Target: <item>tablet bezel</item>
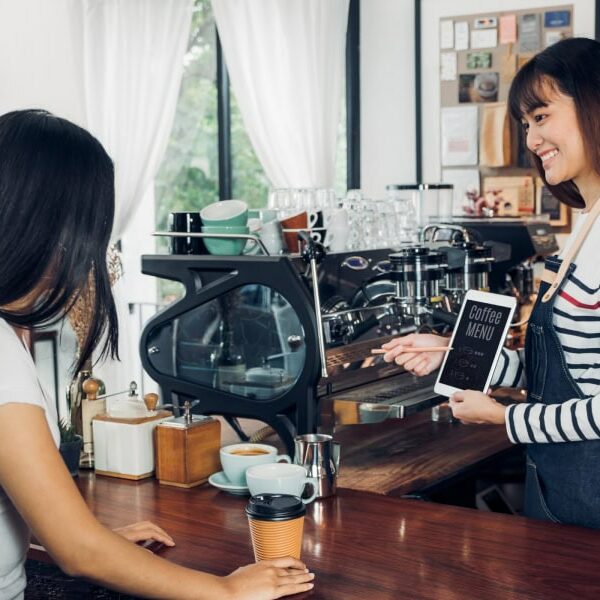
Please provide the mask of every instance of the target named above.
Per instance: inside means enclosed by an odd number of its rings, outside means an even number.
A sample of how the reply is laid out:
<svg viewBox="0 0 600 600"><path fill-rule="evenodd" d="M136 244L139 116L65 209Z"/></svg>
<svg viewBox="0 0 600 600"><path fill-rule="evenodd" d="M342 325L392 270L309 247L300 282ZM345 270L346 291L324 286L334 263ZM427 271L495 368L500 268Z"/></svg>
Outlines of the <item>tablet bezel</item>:
<svg viewBox="0 0 600 600"><path fill-rule="evenodd" d="M514 297L476 290L468 290L463 300L456 324L449 343L449 347L452 348L458 325L461 320L468 301L481 302L494 306L504 307L508 307L510 311L494 359L489 370L483 390L477 390L486 393L492 378L512 320L516 306L516 300ZM462 388L458 388L439 382L446 364L450 352L446 352L441 366L438 373L434 387L434 392L440 395L449 397L456 392L465 390Z"/></svg>

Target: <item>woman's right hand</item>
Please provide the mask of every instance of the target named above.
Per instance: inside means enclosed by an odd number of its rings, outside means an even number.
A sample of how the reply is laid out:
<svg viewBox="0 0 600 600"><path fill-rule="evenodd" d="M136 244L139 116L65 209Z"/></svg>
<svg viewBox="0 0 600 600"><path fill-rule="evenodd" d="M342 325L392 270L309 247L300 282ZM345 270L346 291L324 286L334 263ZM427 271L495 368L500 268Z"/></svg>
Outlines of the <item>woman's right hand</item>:
<svg viewBox="0 0 600 600"><path fill-rule="evenodd" d="M385 362L395 362L397 365L402 366L408 371L418 376L424 376L429 374L440 367L444 357L445 352L408 352L403 349L408 346L416 348L423 347L449 346L449 338L433 334L420 334L414 333L406 336L399 337L389 342L382 345L382 349L389 350L383 356Z"/></svg>
<svg viewBox="0 0 600 600"><path fill-rule="evenodd" d="M314 574L309 572L303 562L289 557L260 561L260 562L239 568L224 579L229 592L227 597L233 600L271 600L311 590L313 586Z"/></svg>

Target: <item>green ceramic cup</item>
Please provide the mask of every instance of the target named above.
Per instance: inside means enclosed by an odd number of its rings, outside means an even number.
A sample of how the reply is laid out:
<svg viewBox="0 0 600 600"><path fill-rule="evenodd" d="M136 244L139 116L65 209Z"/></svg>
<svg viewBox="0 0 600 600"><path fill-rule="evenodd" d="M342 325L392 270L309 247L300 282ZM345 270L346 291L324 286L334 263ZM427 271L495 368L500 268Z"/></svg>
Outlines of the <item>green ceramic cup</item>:
<svg viewBox="0 0 600 600"><path fill-rule="evenodd" d="M248 217L248 207L245 201L238 200L223 200L209 205L200 211L200 214L203 225L208 226L223 226L227 227L234 226L243 226L247 225Z"/></svg>
<svg viewBox="0 0 600 600"><path fill-rule="evenodd" d="M215 255L241 255L246 245L247 240L243 238L238 239L226 238L207 238L202 239L209 253ZM210 226L206 225L202 227L202 233L227 234L242 234L247 235L250 229L246 226Z"/></svg>

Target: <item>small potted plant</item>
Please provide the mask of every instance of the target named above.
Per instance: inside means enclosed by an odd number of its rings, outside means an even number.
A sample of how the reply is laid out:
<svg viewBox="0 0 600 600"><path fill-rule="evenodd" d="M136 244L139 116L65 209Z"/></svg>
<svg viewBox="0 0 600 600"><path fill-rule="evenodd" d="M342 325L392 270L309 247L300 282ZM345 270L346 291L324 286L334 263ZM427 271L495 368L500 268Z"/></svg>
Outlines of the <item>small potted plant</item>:
<svg viewBox="0 0 600 600"><path fill-rule="evenodd" d="M80 456L82 445L82 437L78 434L73 426L70 422L63 418L59 421L60 441L60 445L59 450L70 473L74 477L78 475Z"/></svg>

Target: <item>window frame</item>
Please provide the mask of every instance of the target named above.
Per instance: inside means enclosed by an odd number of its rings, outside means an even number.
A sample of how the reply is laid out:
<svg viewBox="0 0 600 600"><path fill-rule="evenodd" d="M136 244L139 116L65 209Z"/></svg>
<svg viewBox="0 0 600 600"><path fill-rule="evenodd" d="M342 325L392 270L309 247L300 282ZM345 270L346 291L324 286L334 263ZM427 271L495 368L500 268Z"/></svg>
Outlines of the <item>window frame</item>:
<svg viewBox="0 0 600 600"><path fill-rule="evenodd" d="M350 0L346 44L346 118L347 162L346 177L348 189L360 189L360 47L359 43L360 31L360 15L359 0ZM215 26L217 63L217 95L219 194L219 200L232 198L233 183L232 162L231 107L230 82L220 39Z"/></svg>

